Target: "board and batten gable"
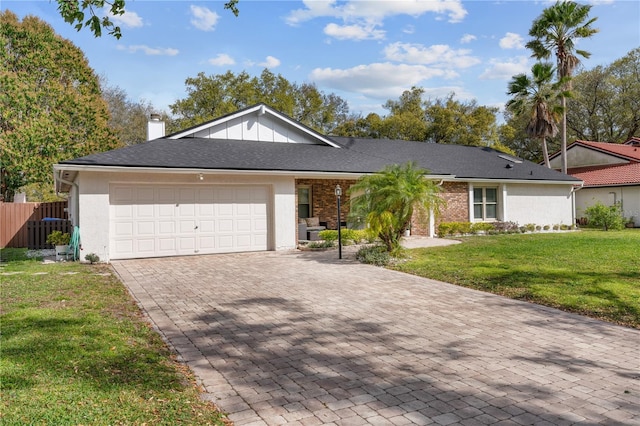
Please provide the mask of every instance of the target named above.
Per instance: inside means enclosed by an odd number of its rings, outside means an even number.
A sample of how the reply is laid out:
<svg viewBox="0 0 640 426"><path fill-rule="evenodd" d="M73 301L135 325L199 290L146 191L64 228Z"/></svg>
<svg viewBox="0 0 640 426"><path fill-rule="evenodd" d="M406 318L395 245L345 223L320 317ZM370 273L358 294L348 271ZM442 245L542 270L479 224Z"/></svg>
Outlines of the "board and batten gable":
<svg viewBox="0 0 640 426"><path fill-rule="evenodd" d="M232 114L168 136L169 139L199 138L233 140L268 142L312 144L318 144L339 147L324 136L306 127L284 115L262 105L258 106Z"/></svg>

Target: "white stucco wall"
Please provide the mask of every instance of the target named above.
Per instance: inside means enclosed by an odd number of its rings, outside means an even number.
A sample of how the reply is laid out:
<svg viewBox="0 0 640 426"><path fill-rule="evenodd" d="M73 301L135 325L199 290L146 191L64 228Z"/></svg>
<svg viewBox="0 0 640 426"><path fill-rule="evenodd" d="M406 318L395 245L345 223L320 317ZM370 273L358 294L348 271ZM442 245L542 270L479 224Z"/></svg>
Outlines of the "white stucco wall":
<svg viewBox="0 0 640 426"><path fill-rule="evenodd" d="M512 221L522 225L531 223L542 226L559 224L574 225L573 206L571 193L572 185L512 184L504 184L502 194L506 197L504 215L504 221Z"/></svg>
<svg viewBox="0 0 640 426"><path fill-rule="evenodd" d="M593 149L586 148L582 146L572 146L567 152L567 163L569 168L574 167L579 167L599 165L618 164L627 163L628 161L621 159L610 154L600 152ZM561 168L561 157L558 156L550 160L551 167L557 169Z"/></svg>
<svg viewBox="0 0 640 426"><path fill-rule="evenodd" d="M584 188L576 192L576 213L578 218L585 217L584 210L599 201L605 205L612 205L616 202L621 202L623 209L623 216L626 218L634 217L635 226L640 226L640 185L638 186L608 187L600 188Z"/></svg>
<svg viewBox="0 0 640 426"><path fill-rule="evenodd" d="M295 178L287 176L277 177L258 175L227 175L203 174L203 180L199 180L197 172L179 173L137 173L115 172L96 172L80 171L76 181L79 187L78 206L78 220L80 228L82 247L81 259L88 253L96 253L103 261L109 261L109 222L110 224L109 191L111 184L165 184L214 185L219 184L266 185L270 187L272 196L270 204L270 240L268 245L270 250L284 250L296 248L295 187Z"/></svg>

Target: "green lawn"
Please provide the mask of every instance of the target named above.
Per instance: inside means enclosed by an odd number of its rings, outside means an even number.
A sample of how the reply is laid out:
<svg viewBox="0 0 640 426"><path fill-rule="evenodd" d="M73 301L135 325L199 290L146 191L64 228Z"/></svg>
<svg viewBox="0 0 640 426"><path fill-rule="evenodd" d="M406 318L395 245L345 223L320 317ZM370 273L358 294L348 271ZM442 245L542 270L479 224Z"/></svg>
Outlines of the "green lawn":
<svg viewBox="0 0 640 426"><path fill-rule="evenodd" d="M143 319L137 306L108 266L73 263L43 264L37 261L24 260L20 250L2 250L0 319L2 333L0 375L2 396L0 400L0 425L54 425L174 425L178 424L201 425L223 425L224 419L214 406L199 399L199 391L187 369L175 361L161 339Z"/></svg>
<svg viewBox="0 0 640 426"><path fill-rule="evenodd" d="M640 230L629 229L622 231L602 231L590 230L566 233L545 233L465 237L462 244L444 247L410 250L408 260L393 267L398 270L417 275L553 307L640 329Z"/></svg>

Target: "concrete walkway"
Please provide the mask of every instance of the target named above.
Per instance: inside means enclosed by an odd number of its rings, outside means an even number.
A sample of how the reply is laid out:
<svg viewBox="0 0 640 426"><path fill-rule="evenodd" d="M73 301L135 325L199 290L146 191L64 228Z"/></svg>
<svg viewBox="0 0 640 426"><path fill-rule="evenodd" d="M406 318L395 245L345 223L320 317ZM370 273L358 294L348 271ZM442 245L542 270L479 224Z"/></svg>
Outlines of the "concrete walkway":
<svg viewBox="0 0 640 426"><path fill-rule="evenodd" d="M640 332L547 308L357 263L348 248L342 261L337 259L337 252L270 252L121 261L112 264L150 319L199 378L210 399L227 412L236 425L361 425L435 424L440 425L567 425L571 424L640 425Z"/></svg>

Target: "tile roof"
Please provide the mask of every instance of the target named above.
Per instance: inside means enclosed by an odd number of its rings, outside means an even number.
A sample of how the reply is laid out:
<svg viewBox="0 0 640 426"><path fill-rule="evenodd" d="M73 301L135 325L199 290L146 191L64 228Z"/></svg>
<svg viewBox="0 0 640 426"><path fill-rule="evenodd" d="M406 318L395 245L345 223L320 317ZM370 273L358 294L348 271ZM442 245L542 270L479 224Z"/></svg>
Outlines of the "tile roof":
<svg viewBox="0 0 640 426"><path fill-rule="evenodd" d="M600 166L593 166L568 169L568 173L575 177L584 181L584 186L587 187L625 185L635 184L640 185L640 163L627 163L627 164Z"/></svg>
<svg viewBox="0 0 640 426"><path fill-rule="evenodd" d="M390 140L330 137L340 148L322 145L193 138L177 139L158 139L140 144L70 160L62 161L60 165L168 168L191 168L207 170L241 170L357 173L374 173L391 164L401 164L414 160L420 167L427 169L434 175L454 175L458 178L541 181L562 181L578 183L576 178L525 160L514 162L505 159L504 154L490 148Z"/></svg>
<svg viewBox="0 0 640 426"><path fill-rule="evenodd" d="M612 143L596 142L576 140L573 144L578 144L614 154L616 155L625 157L629 159L636 160L640 161L640 147L631 145Z"/></svg>

